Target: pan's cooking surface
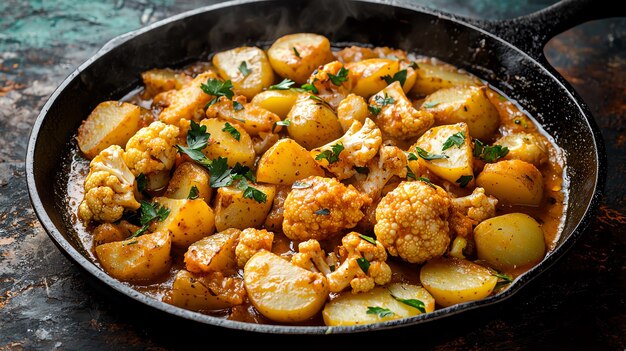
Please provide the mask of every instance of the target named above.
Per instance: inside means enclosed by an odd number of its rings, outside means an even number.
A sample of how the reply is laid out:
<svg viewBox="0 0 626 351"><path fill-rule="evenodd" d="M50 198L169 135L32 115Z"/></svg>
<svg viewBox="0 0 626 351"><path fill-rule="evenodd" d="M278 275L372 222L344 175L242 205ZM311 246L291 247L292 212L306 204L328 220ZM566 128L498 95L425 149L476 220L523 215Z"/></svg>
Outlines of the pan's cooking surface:
<svg viewBox="0 0 626 351"><path fill-rule="evenodd" d="M575 327L570 324L565 324L555 322L558 321L566 319L564 314L567 313L566 310L562 310L546 312L546 309L542 310L541 303L543 301L545 301L547 305L552 304L554 296L545 290L541 289L540 290L529 293L530 295L534 294L538 294L538 298L533 299L536 309L534 312L533 316L537 316L537 320L530 316L523 324L528 329L533 330L532 334L537 334L537 327L534 326L542 323L534 323L530 321L534 320L548 323L550 322L545 322L551 320L555 321L554 325L559 325L559 329L555 332L558 333L561 331L566 330L571 331L567 334L571 334L571 332ZM33 294L37 294L41 295L42 293L50 291L51 294L58 297L60 292L65 291L71 291L69 290L64 290L70 287L67 285L60 284L55 280L58 276L54 273L59 271L52 271L52 274L48 274L47 284L42 283L41 287L36 286L32 289L24 290ZM543 279L550 291L563 292L565 288L575 280L570 277L567 273L560 269L560 273L552 274L549 279ZM99 309L99 303L92 300L91 294L83 295L83 292L81 290L89 288L81 287L83 288L78 288L78 291L71 294L66 294L62 296L66 301L70 301L66 299L73 299L76 301L81 301L85 300L92 301L89 305L93 309ZM595 269L600 269L599 275L594 273L593 276L600 280L600 282L615 282L614 277L610 278L609 279L610 275L604 274L601 274L613 264L611 260L608 260L608 265L601 268L597 268L594 266L586 265L584 269L589 269L591 272ZM106 323L111 321L110 313L108 313L112 311L110 309L102 311L106 314L101 315L99 320L97 316L94 323L105 323L99 326L93 328L105 328L103 330L107 333L111 333L110 324ZM571 72L577 72L575 67L567 67L570 69L569 73L583 80L580 82L590 82L593 87L594 78L595 80L598 76L598 73L595 74L592 72L585 71L585 74L576 74ZM595 300L595 295L589 288L589 286L580 286L579 284L578 296L582 296L587 293L589 294L587 298L581 299L578 301L586 301L586 302ZM76 304L76 307L71 307L61 300L52 300L54 303L49 307L55 309L65 305L68 308L65 311L72 309L72 313L76 313L73 311L81 311L81 305ZM510 306L511 308L510 314L503 315L493 316L496 320L504 320L507 324L506 320L511 321L512 316L518 315L515 311L517 310L517 313L522 313L521 309L516 309L514 306ZM599 306L611 306L611 297L616 295L611 295L613 290L605 290L604 298L600 300L596 301ZM606 79L602 79L605 84L610 84L616 80L612 80L620 75L616 73L620 71L615 69L615 67L619 67L619 63L618 66L609 66L608 72L615 72L616 74L612 76L609 74L607 74ZM17 309L18 304L24 299L14 299L6 305L7 309L4 310L12 313L19 313ZM42 85L38 85L39 88L28 88L28 94L33 94L35 95L22 95L25 96L37 96L36 94L47 94L45 89ZM562 43L566 43L570 46L585 45L583 41L578 40L579 37L572 37L572 40L567 39L559 42ZM116 334L121 335L130 335L135 327L127 325L121 328L123 330L117 329ZM548 335L554 335L554 330L539 335L537 339L538 340L548 341L555 342L555 339L549 339L551 338L543 339ZM30 249L26 246L23 246L22 241L18 240L13 244L9 244L9 248L16 245L22 245L20 251L26 251L33 250L35 249ZM556 53L563 51L564 52L568 52L561 47L555 46L552 50L553 57L557 57ZM53 259L50 269L54 270L54 267L62 267L62 265L58 265L63 262L57 259ZM508 330L507 326L496 328L496 329L505 334L511 333L519 335ZM579 31L575 34L579 36L582 35L584 40L584 35L590 36L595 35L595 33L582 31ZM39 271L36 266L35 269L29 273L35 281L39 281L36 277ZM610 313L615 310L608 308L603 309L601 308L598 310L594 310L594 313L599 313L603 311ZM585 65L585 68L593 67L594 57L597 56L592 56L588 59L590 59L589 66ZM14 187L10 186L3 189L11 189L11 191L16 190L19 196L20 192L19 187ZM461 327L461 331L462 330L474 329L467 324L465 324L462 327L457 325L457 327ZM37 330L39 336L45 336L45 331L51 329L47 329ZM589 85L581 83L581 84L576 86L581 88L584 93L584 89L589 87ZM564 300L560 303L565 303L565 306L569 306L578 308L581 305L572 306L571 303L564 302L568 300ZM73 338L69 339L65 339L67 345L69 340L69 344L77 342L77 340ZM591 244L592 246L591 253L597 253L597 250L594 250L593 245L598 243L592 240ZM48 319L48 321L58 321L62 318L67 318L65 317L53 317L53 320ZM591 333L589 329L579 330L582 334ZM572 262L575 267L577 261L567 260L567 265L571 265ZM20 325L21 321L12 321L11 326ZM589 100L593 102L595 97L594 95L589 95L584 97L591 99ZM612 223L612 217L604 217L607 223ZM24 230L19 233L27 233L30 231L27 227L23 227ZM613 135L617 132L615 130L607 131L609 135ZM602 108L608 109L610 105L603 105L597 105ZM40 339L44 342L49 342L51 346L53 343L48 339ZM581 250L575 250L579 252L577 257L580 258L583 254ZM42 82L49 82L48 77L40 77L43 78ZM45 246L46 246L48 242L45 239L40 242ZM24 194L23 190L18 198L24 199ZM561 64L565 63L567 65L568 61L561 58ZM60 323L67 326L74 325L74 323ZM6 67L8 67L6 62L14 62L10 59L4 61ZM9 130L9 132L13 131L16 126L12 125ZM49 326L51 322L43 322L42 327L45 327L46 323ZM54 256L55 248L50 248L53 250L49 253ZM79 279L74 279L78 285L82 281ZM564 341L569 339L563 337L557 340ZM610 52L603 55L604 58L606 56L611 57ZM26 101L30 98L22 97L22 102ZM9 152L20 152L14 150L19 150L19 145L17 149L13 149ZM17 283L18 285L23 284L27 284L27 280L20 283ZM16 174L19 180L20 174L18 169ZM13 262L20 262L21 258L16 258L17 261L10 261ZM617 191L613 192L618 194L621 192L617 188ZM611 151L620 150L616 145L617 149L612 149ZM612 49L619 48L619 46L613 46ZM603 28L602 24L605 23L600 23L601 25L597 27ZM482 330L494 329L490 327ZM26 328L19 328L19 330L26 330ZM24 244L25 245L29 243L28 239ZM598 42L594 42L594 44L589 45L597 45ZM79 329L79 333L85 332ZM50 290L48 290L48 283L50 286ZM605 245L612 245L610 242ZM28 318L35 318L34 315ZM8 184L13 184L14 180ZM614 227L609 226L609 230ZM562 336L565 336L565 334L558 334ZM18 339L8 339L11 340L20 340ZM593 259L589 262L595 262ZM559 266L564 266L564 264L560 264ZM30 57L29 60L33 59L33 57ZM604 68L601 72L605 72ZM615 199L614 197L610 197L611 199ZM19 335L19 333L15 333L15 335ZM475 327L480 329L480 326ZM529 294L524 293L525 296ZM58 339L51 339L54 340L60 340ZM575 64L571 66L577 66ZM603 243L602 247L605 247ZM46 257L52 257L51 255ZM75 330L74 328L69 330ZM598 28L594 26L593 28ZM545 296L543 298L540 296ZM89 332L86 333L89 335ZM32 212L30 215L32 216ZM6 324L7 326L10 324ZM118 341L121 339L117 339ZM437 339L441 340L440 338Z"/></svg>

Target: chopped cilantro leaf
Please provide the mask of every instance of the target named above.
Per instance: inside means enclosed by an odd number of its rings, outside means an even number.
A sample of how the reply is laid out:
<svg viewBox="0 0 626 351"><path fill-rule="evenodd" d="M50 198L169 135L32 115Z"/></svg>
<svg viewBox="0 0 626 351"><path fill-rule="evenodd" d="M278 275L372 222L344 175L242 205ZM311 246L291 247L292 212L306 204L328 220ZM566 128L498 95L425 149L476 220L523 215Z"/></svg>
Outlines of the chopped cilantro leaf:
<svg viewBox="0 0 626 351"><path fill-rule="evenodd" d="M389 75L382 76L382 80L383 78L385 80L387 84L391 84L395 81L399 82L401 86L403 86L406 80L407 76L407 70L405 69L399 71L393 75L393 78Z"/></svg>
<svg viewBox="0 0 626 351"><path fill-rule="evenodd" d="M221 131L225 131L231 134L235 140L240 141L241 133L234 127L230 124L231 123L226 122L224 127Z"/></svg>
<svg viewBox="0 0 626 351"><path fill-rule="evenodd" d="M251 73L251 70L248 68L247 63L246 61L242 61L239 67L238 66L238 70L242 73L244 77L247 76Z"/></svg>
<svg viewBox="0 0 626 351"><path fill-rule="evenodd" d="M376 240L373 238L362 234L358 234L360 238L361 238L366 241L374 245L376 245Z"/></svg>
<svg viewBox="0 0 626 351"><path fill-rule="evenodd" d="M435 188L434 184L430 181L430 179L423 177L419 177L416 179L425 183L430 186L430 187Z"/></svg>
<svg viewBox="0 0 626 351"><path fill-rule="evenodd" d="M427 151L419 147L416 147L417 154L422 158L426 160L443 159L448 158L448 156L444 154L434 154Z"/></svg>
<svg viewBox="0 0 626 351"><path fill-rule="evenodd" d="M457 132L449 137L444 143L442 147L442 151L443 151L455 145L458 147L461 147L465 139L465 136L463 132Z"/></svg>
<svg viewBox="0 0 626 351"><path fill-rule="evenodd" d="M396 314L387 308L385 308L374 306L369 306L368 305L366 314L374 314L378 315L379 318L382 318L393 315Z"/></svg>
<svg viewBox="0 0 626 351"><path fill-rule="evenodd" d="M332 83L337 86L341 85L342 83L347 81L348 79L348 75L349 71L344 67L340 67L342 68L338 71L337 75L335 75L328 73L328 76Z"/></svg>
<svg viewBox="0 0 626 351"><path fill-rule="evenodd" d="M368 271L370 266L370 262L365 258L363 257L359 257L361 258L357 258L357 262L362 271L363 271L366 275Z"/></svg>
<svg viewBox="0 0 626 351"><path fill-rule="evenodd" d="M201 88L203 92L209 95L216 96L207 104L207 108L217 101L220 96L224 96L231 100L234 95L232 81L228 80L224 82L214 78L209 78L206 84L202 83Z"/></svg>
<svg viewBox="0 0 626 351"><path fill-rule="evenodd" d="M285 78L284 80L277 84L269 87L268 90L286 90L290 89L293 84L295 84L295 82L289 79Z"/></svg>
<svg viewBox="0 0 626 351"><path fill-rule="evenodd" d="M344 148L343 144L339 143L338 143L331 146L331 150L325 150L317 155L314 160L320 160L325 159L327 160L329 164L331 164L339 161L339 156L342 151Z"/></svg>
<svg viewBox="0 0 626 351"><path fill-rule="evenodd" d="M296 48L295 46L293 47L292 48L294 53L296 57L301 58L300 54Z"/></svg>
<svg viewBox="0 0 626 351"><path fill-rule="evenodd" d="M193 185L190 190L188 195L187 199L192 199L190 200L197 199L199 196L199 191L197 187L198 186Z"/></svg>
<svg viewBox="0 0 626 351"><path fill-rule="evenodd" d="M323 209L320 209L314 212L317 215L328 215L330 214L330 210L326 208L321 208Z"/></svg>
<svg viewBox="0 0 626 351"><path fill-rule="evenodd" d="M455 181L457 182L455 183L459 183L461 187L462 188L466 187L468 184L473 178L473 176L471 175L464 175Z"/></svg>
<svg viewBox="0 0 626 351"><path fill-rule="evenodd" d="M390 295L396 300L409 306L413 307L417 309L421 312L424 313L426 312L425 308L425 304L420 300L416 299L406 299L400 298L392 294Z"/></svg>

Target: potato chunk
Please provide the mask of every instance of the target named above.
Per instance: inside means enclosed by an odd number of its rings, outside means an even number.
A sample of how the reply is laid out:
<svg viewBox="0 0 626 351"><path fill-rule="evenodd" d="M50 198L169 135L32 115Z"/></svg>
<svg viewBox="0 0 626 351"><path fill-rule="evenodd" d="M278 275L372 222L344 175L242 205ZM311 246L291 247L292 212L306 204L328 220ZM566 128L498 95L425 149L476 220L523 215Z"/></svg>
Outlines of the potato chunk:
<svg viewBox="0 0 626 351"><path fill-rule="evenodd" d="M212 194L212 190L210 186L210 176L207 170L203 167L193 162L184 162L177 166L164 194L165 197L175 199L187 199L191 193L191 189L195 187L197 191L197 196L208 203L211 201Z"/></svg>
<svg viewBox="0 0 626 351"><path fill-rule="evenodd" d="M273 253L264 250L257 253L249 259L244 268L244 282L249 299L258 311L266 317L277 322L299 322L310 318L320 311L327 299L329 292L328 283L324 275L320 273L315 273L297 266Z"/></svg>
<svg viewBox="0 0 626 351"><path fill-rule="evenodd" d="M241 125L250 136L256 136L262 133L268 133L279 132L281 127L275 123L281 120L279 116L274 113L259 106L250 103L246 103L245 97L241 96L237 96L232 101L224 97L220 97L218 101L206 109L206 115L209 119L218 118L228 122L232 125ZM234 101L240 103L244 109L235 109Z"/></svg>
<svg viewBox="0 0 626 351"><path fill-rule="evenodd" d="M288 114L287 119L291 122L287 129L291 138L308 150L318 147L337 139L343 135L343 129L337 117L331 108L325 104L309 98L308 94L299 97L295 104Z"/></svg>
<svg viewBox="0 0 626 351"><path fill-rule="evenodd" d="M536 133L513 133L500 138L493 144L503 146L508 148L509 152L505 155L504 159L518 159L539 166L547 162L549 155L547 146L548 142L544 137Z"/></svg>
<svg viewBox="0 0 626 351"><path fill-rule="evenodd" d="M259 182L274 184L292 184L296 181L311 176L324 176L325 172L317 163L308 151L293 140L288 138L285 138L278 141L264 153L258 163L256 177Z"/></svg>
<svg viewBox="0 0 626 351"><path fill-rule="evenodd" d="M150 112L130 103L114 101L106 101L99 104L82 123L78 130L77 139L78 145L80 149L87 158L91 159L103 150L112 145L117 145L124 147L129 139L142 127L142 116L151 116Z"/></svg>
<svg viewBox="0 0 626 351"><path fill-rule="evenodd" d="M462 259L454 258L437 258L427 262L421 269L420 274L420 279L425 288L432 294L438 304L445 307L460 303L482 299L490 295L496 285L498 278L492 274L490 270L477 264Z"/></svg>
<svg viewBox="0 0 626 351"><path fill-rule="evenodd" d="M258 106L274 113L282 119L285 119L298 98L299 93L291 90L267 90L258 94L251 99L251 104Z"/></svg>
<svg viewBox="0 0 626 351"><path fill-rule="evenodd" d="M405 318L415 316L422 313L419 309L408 304L401 302L401 300L417 300L423 303L423 306L426 313L434 311L435 305L435 300L426 289L420 286L408 284L394 283L384 287L377 287L365 293L354 294L351 292L344 292L326 304L322 312L324 323L328 326L341 326L367 324L390 320ZM392 313L382 317L375 313L367 313L373 307L377 307L388 310ZM406 301L411 303L416 301Z"/></svg>
<svg viewBox="0 0 626 351"><path fill-rule="evenodd" d="M265 202L257 202L254 198L244 198L244 191L235 186L223 187L219 188L215 200L215 224L218 231L223 231L229 228L245 229L246 228L256 228L263 224L267 215L271 209L276 190L273 185L269 185L251 184L251 186L264 193L267 197Z"/></svg>
<svg viewBox="0 0 626 351"><path fill-rule="evenodd" d="M168 95L166 105L159 115L159 120L167 124L171 124L184 126L184 123L180 123L181 119L188 120L200 120L204 114L205 107L214 97L205 93L201 88L201 84L206 84L209 79L217 79L218 77L216 73L212 71L207 71L200 74L179 89L166 93Z"/></svg>
<svg viewBox="0 0 626 351"><path fill-rule="evenodd" d="M162 206L168 208L170 212L166 219L160 222L155 222L152 226L153 230L158 231L169 231L171 235L172 244L181 247L186 247L208 235L212 235L215 230L215 217L212 210L203 199L171 199L163 197L158 197L153 199Z"/></svg>
<svg viewBox="0 0 626 351"><path fill-rule="evenodd" d="M168 272L171 262L170 254L171 246L171 241L170 234L166 231L158 231L150 234L146 234L141 236L123 241L119 241L103 244L96 247L95 252L100 264L107 273L113 277L120 280L133 282L150 281Z"/></svg>
<svg viewBox="0 0 626 351"><path fill-rule="evenodd" d="M322 65L334 60L331 49L329 40L325 37L317 34L309 33L297 33L283 36L275 40L267 52L271 66L279 76L290 79L299 84L304 84L315 69Z"/></svg>
<svg viewBox="0 0 626 351"><path fill-rule="evenodd" d="M411 162L419 162L420 166L426 167L435 174L440 177L458 185L463 184L470 187L474 184L473 177L473 152L467 125L464 123L440 126L429 129L426 133L422 135L409 151L415 154L419 160ZM445 150L442 148L453 140L459 141L462 145L453 144ZM431 157L418 151L417 147L432 155ZM434 158L429 161L428 158ZM464 181L467 177L468 181Z"/></svg>
<svg viewBox="0 0 626 351"><path fill-rule="evenodd" d="M338 104L337 115L344 132L348 130L352 125L354 121L358 121L363 125L369 114L368 105L364 98L358 95L350 94Z"/></svg>
<svg viewBox="0 0 626 351"><path fill-rule="evenodd" d="M210 140L208 146L201 151L210 159L215 159L219 157L227 158L228 167L233 167L238 163L250 167L254 165L255 153L252 140L250 136L243 127L237 124L232 124L216 118L201 120L200 125L206 126L206 132L210 134Z"/></svg>
<svg viewBox="0 0 626 351"><path fill-rule="evenodd" d="M399 62L396 60L381 58L372 58L346 64L346 67L349 71L349 75L354 82L352 93L359 95L367 99L372 95L384 89L388 84L383 77L386 76L393 77L399 70Z"/></svg>
<svg viewBox="0 0 626 351"><path fill-rule="evenodd" d="M464 87L456 87L441 89L427 96L422 105L422 107L433 114L435 121L435 125L442 125L463 122L467 123L471 136L480 139L489 139L499 126L499 114L497 110L486 95L484 87L466 86Z"/></svg>
<svg viewBox="0 0 626 351"><path fill-rule="evenodd" d="M505 160L485 165L484 169L478 176L476 180L477 185L484 188L486 193L495 197L504 203L514 205L519 205L538 206L541 202L543 198L544 189L543 177L541 173L533 164L518 160Z"/></svg>
<svg viewBox="0 0 626 351"><path fill-rule="evenodd" d="M163 69L153 69L140 73L145 87L144 97L149 98L153 97L159 93L167 91L180 89L184 85L193 79L193 78L187 75L168 68Z"/></svg>
<svg viewBox="0 0 626 351"><path fill-rule="evenodd" d="M508 271L519 268L529 267L541 261L545 254L546 248L543 230L537 221L524 213L510 213L488 219L480 223L474 230L474 236L478 258L485 261L488 265L502 271Z"/></svg>
<svg viewBox="0 0 626 351"><path fill-rule="evenodd" d="M190 245L184 256L184 260L187 270L193 273L202 273L217 272L235 268L237 263L235 256L235 250L241 230L232 228L204 238Z"/></svg>
<svg viewBox="0 0 626 351"><path fill-rule="evenodd" d="M412 94L425 96L431 94L440 89L449 88L457 86L476 86L482 84L479 79L465 72L459 70L455 67L451 65L439 62L434 62L430 59L428 63L423 61L418 62L418 68L416 72L417 77L414 84L411 89Z"/></svg>
<svg viewBox="0 0 626 351"><path fill-rule="evenodd" d="M197 275L181 269L176 275L171 290L164 300L167 302L179 307L196 311L202 311L223 309L242 304L245 297L245 291L241 278L222 277L221 275Z"/></svg>
<svg viewBox="0 0 626 351"><path fill-rule="evenodd" d="M226 80L231 80L234 87L235 94L245 96L249 99L251 99L265 88L269 87L274 81L274 73L272 68L264 51L257 47L252 47L244 46L233 49L217 53L213 57L212 62L218 71L219 75Z"/></svg>

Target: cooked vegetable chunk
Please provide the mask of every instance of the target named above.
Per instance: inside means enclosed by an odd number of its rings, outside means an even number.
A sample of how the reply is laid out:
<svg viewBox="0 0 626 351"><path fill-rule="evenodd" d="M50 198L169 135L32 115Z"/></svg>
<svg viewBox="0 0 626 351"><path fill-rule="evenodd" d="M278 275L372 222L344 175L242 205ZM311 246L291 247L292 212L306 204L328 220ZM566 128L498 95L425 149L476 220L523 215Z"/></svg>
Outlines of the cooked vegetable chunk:
<svg viewBox="0 0 626 351"><path fill-rule="evenodd" d="M145 87L144 97L151 98L160 93L168 91L181 89L184 85L191 81L193 78L184 73L178 72L172 69L167 68L163 69L153 69L140 73Z"/></svg>
<svg viewBox="0 0 626 351"><path fill-rule="evenodd" d="M191 244L188 248L184 256L184 262L188 271L194 273L203 273L218 272L235 268L237 263L235 259L235 250L241 231L237 229L232 228L203 238Z"/></svg>
<svg viewBox="0 0 626 351"><path fill-rule="evenodd" d="M513 133L500 138L493 144L500 145L507 148L509 152L504 157L504 159L516 159L531 163L536 166L540 166L548 161L548 155L547 142L545 138L535 133Z"/></svg>
<svg viewBox="0 0 626 351"><path fill-rule="evenodd" d="M200 120L205 113L204 111L206 104L210 102L214 97L205 93L201 88L201 84L206 84L209 79L216 79L219 77L212 71L208 71L198 75L191 81L186 84L178 90L168 92L167 105L159 114L159 119L165 123L180 126L179 123L182 120Z"/></svg>
<svg viewBox="0 0 626 351"><path fill-rule="evenodd" d="M181 269L175 276L170 293L164 300L176 306L196 311L203 311L223 309L242 304L245 300L246 292L241 278L233 277L223 277L221 274L197 275Z"/></svg>
<svg viewBox="0 0 626 351"><path fill-rule="evenodd" d="M236 246L235 253L238 267L243 268L247 262L253 255L262 250L271 251L274 237L274 234L264 229L246 228L241 233L239 237L239 241Z"/></svg>
<svg viewBox="0 0 626 351"><path fill-rule="evenodd" d="M208 146L201 151L210 159L215 159L219 157L227 158L228 166L233 167L238 163L249 167L253 166L256 155L253 146L252 140L250 136L243 127L237 124L232 124L216 118L206 119L200 122L200 126L206 126L206 132L210 134L210 140Z"/></svg>
<svg viewBox="0 0 626 351"><path fill-rule="evenodd" d="M195 187L195 197L203 199L205 202L210 203L212 196L212 190L210 186L210 176L206 168L192 162L183 162L175 168L173 175L164 194L165 197L175 199L181 199L194 198L194 192L193 188Z"/></svg>
<svg viewBox="0 0 626 351"><path fill-rule="evenodd" d="M434 298L437 304L445 307L465 302L483 299L491 294L498 280L490 270L477 264L462 259L454 258L437 258L427 262L421 269L420 274L420 279L423 285Z"/></svg>
<svg viewBox="0 0 626 351"><path fill-rule="evenodd" d="M321 146L333 140L337 139L343 135L343 130L337 117L330 107L323 103L311 98L307 95L301 95L286 118L291 122L287 128L290 137L308 150Z"/></svg>
<svg viewBox="0 0 626 351"><path fill-rule="evenodd" d="M331 51L330 42L323 36L311 33L297 33L283 36L274 41L267 53L270 63L275 72L281 77L290 79L299 84L304 84L314 70L320 66L333 60L334 58Z"/></svg>
<svg viewBox="0 0 626 351"><path fill-rule="evenodd" d="M126 102L110 101L106 101L97 105L96 107L82 123L78 130L77 139L78 145L80 149L87 158L91 159L106 148L112 145L116 145L124 147L129 139L141 128L144 116L148 117L149 112L140 107Z"/></svg>
<svg viewBox="0 0 626 351"><path fill-rule="evenodd" d="M439 90L427 96L422 105L425 110L433 114L436 125L452 124L461 122L465 122L468 126L471 136L480 139L489 139L499 126L499 115L497 110L486 96L484 87L466 86L464 87L455 87Z"/></svg>
<svg viewBox="0 0 626 351"><path fill-rule="evenodd" d="M209 118L219 118L230 123L232 125L241 125L250 136L256 136L262 133L268 133L279 132L282 126L275 124L281 120L276 114L258 106L250 103L246 103L245 97L241 96L237 96L232 101L225 97L220 97L217 101L207 108L206 115Z"/></svg>
<svg viewBox="0 0 626 351"><path fill-rule="evenodd" d="M269 87L274 81L274 73L272 68L264 51L257 47L243 46L214 54L212 61L220 76L225 80L230 80L234 87L234 92L238 95L243 95L251 99L265 88Z"/></svg>
<svg viewBox="0 0 626 351"><path fill-rule="evenodd" d="M416 69L417 76L416 80L411 90L411 92L417 95L429 95L440 89L449 88L457 86L474 86L482 84L480 80L466 72L460 71L456 67L437 61L430 60L426 61L419 61L417 71Z"/></svg>
<svg viewBox="0 0 626 351"><path fill-rule="evenodd" d="M218 231L222 231L231 228L243 229L259 227L264 221L272 206L272 202L276 192L275 187L271 185L252 184L251 186L266 195L266 200L261 202L246 196L246 192L236 186L222 187L218 189L214 204L215 214L215 225Z"/></svg>
<svg viewBox="0 0 626 351"><path fill-rule="evenodd" d="M484 169L478 176L476 180L477 185L485 189L486 193L495 197L502 202L507 204L518 205L538 206L541 202L543 198L543 177L540 171L532 164L519 160L505 160L485 165Z"/></svg>
<svg viewBox="0 0 626 351"><path fill-rule="evenodd" d="M345 133L352 125L355 120L363 124L368 116L368 105L364 98L358 95L350 94L340 102L337 108L337 117Z"/></svg>
<svg viewBox="0 0 626 351"><path fill-rule="evenodd" d="M128 140L124 155L124 160L128 167L136 177L142 173L146 175L153 173L164 171L168 171L173 167L177 152L175 146L178 142L179 128L173 125L168 125L159 121L155 121L148 126L142 128Z"/></svg>
<svg viewBox="0 0 626 351"><path fill-rule="evenodd" d="M428 291L421 286L401 283L394 283L384 287L377 287L368 292L356 294L345 292L326 304L322 312L325 325L330 326L344 326L377 323L383 321L405 318L434 311L435 301ZM377 307L390 312L381 314L369 312ZM414 306L419 306L423 311Z"/></svg>
<svg viewBox="0 0 626 351"><path fill-rule="evenodd" d="M203 199L198 198L194 200L188 199L171 199L163 197L158 197L153 200L171 211L165 220L153 223L153 231L170 231L172 244L176 246L185 247L215 232L215 216L212 210Z"/></svg>
<svg viewBox="0 0 626 351"><path fill-rule="evenodd" d="M501 271L508 271L528 267L537 263L544 257L546 248L543 230L536 220L524 213L510 213L488 219L479 224L474 231L474 236L478 258L485 261L491 266Z"/></svg>
<svg viewBox="0 0 626 351"><path fill-rule="evenodd" d="M310 318L321 310L329 294L328 284L324 275L312 272L292 264L279 256L264 250L257 253L249 259L244 268L244 280L249 299L258 311L266 317L277 322L299 322Z"/></svg>
<svg viewBox="0 0 626 351"><path fill-rule="evenodd" d="M285 119L298 98L299 94L300 93L289 90L268 90L259 93L252 98L251 104L255 105L274 113L282 119Z"/></svg>
<svg viewBox="0 0 626 351"><path fill-rule="evenodd" d="M399 62L395 60L383 58L374 58L346 64L346 68L349 70L351 79L354 81L354 85L352 89L352 93L367 98L384 89L388 84L383 77L386 76L393 77L399 70Z"/></svg>
<svg viewBox="0 0 626 351"><path fill-rule="evenodd" d="M171 262L170 254L171 244L170 234L166 231L158 231L150 234L146 234L141 236L123 241L118 241L100 245L95 248L96 255L104 270L113 277L120 280L136 282L152 280L168 272Z"/></svg>
<svg viewBox="0 0 626 351"><path fill-rule="evenodd" d="M278 141L263 154L258 163L256 177L259 182L274 184L293 184L293 182L311 176L322 176L325 174L323 169L316 162L309 152L293 140L288 138L285 138Z"/></svg>

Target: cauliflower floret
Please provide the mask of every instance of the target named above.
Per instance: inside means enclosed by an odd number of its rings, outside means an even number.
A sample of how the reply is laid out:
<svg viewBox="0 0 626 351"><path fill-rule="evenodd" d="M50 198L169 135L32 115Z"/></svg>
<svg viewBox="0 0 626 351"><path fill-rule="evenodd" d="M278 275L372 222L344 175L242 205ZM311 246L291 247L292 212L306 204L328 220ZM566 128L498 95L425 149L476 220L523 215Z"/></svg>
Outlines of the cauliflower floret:
<svg viewBox="0 0 626 351"><path fill-rule="evenodd" d="M355 187L375 200L379 198L385 185L394 176L405 178L407 174L407 157L404 151L394 146L382 146L379 153L379 157L371 160L367 165L369 172L364 180L356 180Z"/></svg>
<svg viewBox="0 0 626 351"><path fill-rule="evenodd" d="M84 186L85 192L84 198L79 206L78 213L79 218L86 223L92 220L104 222L115 222L121 218L125 209L135 210L140 207L134 196L134 184L135 178L127 166L124 162L124 151L120 146L112 145L100 152L97 156L93 158L90 164L90 170L85 180Z"/></svg>
<svg viewBox="0 0 626 351"><path fill-rule="evenodd" d="M448 193L440 187L421 181L403 181L395 189L384 196L377 207L376 212L376 218L377 222L374 229L377 238L384 246L392 256L398 256L409 263L421 263L444 254L450 241L448 220L451 203Z"/></svg>
<svg viewBox="0 0 626 351"><path fill-rule="evenodd" d="M262 250L271 251L274 235L273 233L263 229L261 230L253 228L246 228L241 233L239 237L239 241L235 249L237 264L240 268L243 268L248 260L256 253Z"/></svg>
<svg viewBox="0 0 626 351"><path fill-rule="evenodd" d="M285 200L283 218L283 230L285 235L292 240L305 240L312 239L323 240L338 234L345 229L353 228L364 215L361 208L370 204L371 200L368 196L360 193L351 185L345 185L334 178L328 178L317 176L312 176L303 179L299 182L311 185L305 188L292 189Z"/></svg>
<svg viewBox="0 0 626 351"><path fill-rule="evenodd" d="M315 149L311 151L312 156L316 159L319 164L327 169L341 180L349 178L356 173L355 167L364 167L378 152L379 148L382 143L382 134L380 130L372 120L367 118L364 124L354 121L348 131L340 138L321 147ZM337 161L330 163L329 157L321 158L317 156L325 152L337 155L337 153L332 147L341 144L344 148L339 152Z"/></svg>
<svg viewBox="0 0 626 351"><path fill-rule="evenodd" d="M394 82L378 93L372 96L369 100L370 106L376 109L380 109L376 115L375 121L382 130L390 136L402 140L412 139L420 136L433 125L434 119L433 114L425 110L419 110L415 109L404 93L403 89L398 81Z"/></svg>
<svg viewBox="0 0 626 351"><path fill-rule="evenodd" d="M387 254L383 245L371 238L367 240L357 232L351 232L342 238L342 245L337 248L342 263L333 271L328 263L330 258L326 256L317 240L312 239L299 244L299 252L292 257L292 263L306 269L324 274L329 282L330 291L337 293L350 286L353 293L360 293L369 291L377 285L387 284L391 279L391 269L386 262Z"/></svg>
<svg viewBox="0 0 626 351"><path fill-rule="evenodd" d="M450 230L455 234L459 236L466 237L470 235L473 231L473 227L479 223L491 217L495 216L498 200L492 196L486 196L484 188L476 187L471 195L463 197L451 199L451 214L449 220Z"/></svg>
<svg viewBox="0 0 626 351"><path fill-rule="evenodd" d="M134 175L155 173L162 171L169 171L173 166L176 158L177 150L175 147L180 131L178 127L173 125L168 125L159 121L155 121L148 126L140 129L135 135L130 138L126 145L126 151L124 155L124 160Z"/></svg>
<svg viewBox="0 0 626 351"><path fill-rule="evenodd" d="M350 93L351 83L348 79L347 70L340 72L344 65L338 61L334 61L324 65L319 69L315 70L309 78L307 83L312 84L317 90L317 95L331 106L335 111L342 100ZM329 74L339 77L333 82L330 77ZM341 76L343 72L346 76ZM342 78L346 79L342 82ZM339 85L334 84L339 82Z"/></svg>

